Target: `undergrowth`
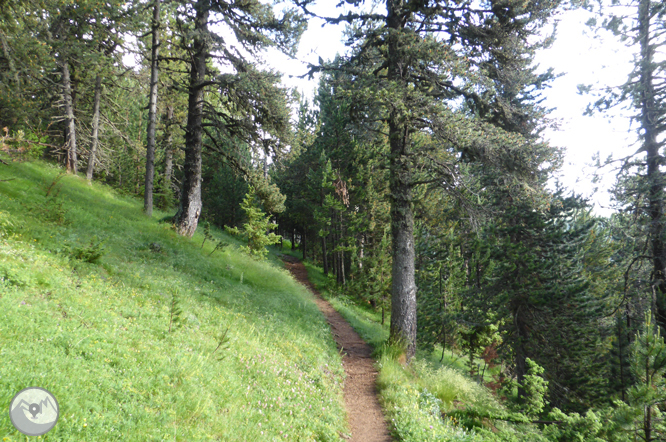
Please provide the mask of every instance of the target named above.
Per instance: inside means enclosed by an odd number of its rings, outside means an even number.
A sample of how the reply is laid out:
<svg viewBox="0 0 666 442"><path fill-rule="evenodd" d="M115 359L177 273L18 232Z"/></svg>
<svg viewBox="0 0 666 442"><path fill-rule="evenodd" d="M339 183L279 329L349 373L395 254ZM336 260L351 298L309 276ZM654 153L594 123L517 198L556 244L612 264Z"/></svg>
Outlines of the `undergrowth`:
<svg viewBox="0 0 666 442"><path fill-rule="evenodd" d="M487 389L468 376L463 360L450 352L442 357L442 350L435 352L418 352L416 356L408 365L404 363L403 350L398 346L388 344L390 317L385 318L385 324L381 325L381 314L351 297L339 294L335 287L334 279L324 276L320 268L305 262L309 278L323 295L373 348L379 374L377 383L384 412L391 425L392 432L397 440L406 442L449 441L492 442L496 441L537 442L546 440L536 426L528 422L524 416L509 412Z"/></svg>
<svg viewBox="0 0 666 442"><path fill-rule="evenodd" d="M207 242L200 232L191 239L178 236L168 223L157 222L170 214L157 211L152 219L142 213L142 201L119 195L108 188L73 175L61 175L58 168L39 162L0 165L0 311L0 407L7 407L13 395L27 386L40 386L53 392L61 407L59 422L41 441L256 441L273 440L336 441L347 431L342 400L342 370L340 357L323 316L314 305L310 294L273 263L256 261L238 251L239 241L211 228ZM0 440L25 441L25 437L12 427L7 413L0 413ZM54 183L47 197L44 185Z"/></svg>

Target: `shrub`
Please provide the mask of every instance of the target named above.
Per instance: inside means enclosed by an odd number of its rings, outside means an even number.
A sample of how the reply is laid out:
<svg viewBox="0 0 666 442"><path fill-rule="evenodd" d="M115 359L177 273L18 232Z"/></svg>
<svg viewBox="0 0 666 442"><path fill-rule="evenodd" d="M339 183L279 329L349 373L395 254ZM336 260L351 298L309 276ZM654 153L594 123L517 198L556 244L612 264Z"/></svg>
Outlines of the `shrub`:
<svg viewBox="0 0 666 442"><path fill-rule="evenodd" d="M83 246L79 247L72 247L69 253L70 257L74 259L90 263L97 263L104 254L104 250L103 245L104 241L100 239L99 241L97 237L93 237L88 245Z"/></svg>

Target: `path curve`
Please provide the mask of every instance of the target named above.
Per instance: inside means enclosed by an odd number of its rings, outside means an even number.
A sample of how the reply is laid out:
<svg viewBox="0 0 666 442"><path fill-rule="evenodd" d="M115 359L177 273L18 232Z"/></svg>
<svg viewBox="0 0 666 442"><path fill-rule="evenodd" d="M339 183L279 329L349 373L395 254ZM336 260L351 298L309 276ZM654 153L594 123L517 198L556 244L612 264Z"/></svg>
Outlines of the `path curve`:
<svg viewBox="0 0 666 442"><path fill-rule="evenodd" d="M371 356L371 349L351 326L331 305L328 301L324 300L308 278L305 266L296 258L286 255L283 258L287 268L297 280L311 290L315 295L315 302L326 318L336 342L343 355L343 367L346 374L344 385L344 393L345 405L351 429L351 442L388 442L392 440L377 397L376 382L377 373L374 367L374 361Z"/></svg>

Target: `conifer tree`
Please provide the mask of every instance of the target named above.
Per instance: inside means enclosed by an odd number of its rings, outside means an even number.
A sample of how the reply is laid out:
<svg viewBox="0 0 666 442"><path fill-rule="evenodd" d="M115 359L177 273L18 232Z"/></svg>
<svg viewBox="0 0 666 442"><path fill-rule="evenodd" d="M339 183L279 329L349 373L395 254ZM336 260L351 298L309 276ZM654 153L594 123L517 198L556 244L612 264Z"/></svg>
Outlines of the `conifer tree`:
<svg viewBox="0 0 666 442"><path fill-rule="evenodd" d="M146 156L146 173L144 191L144 211L147 216L152 216L153 205L154 169L156 137L157 106L158 84L158 62L160 43L159 39L160 17L160 0L153 0L153 15L151 25L151 57L149 97Z"/></svg>
<svg viewBox="0 0 666 442"><path fill-rule="evenodd" d="M616 198L620 211L635 213L634 221L639 246L627 262L628 268L637 269L636 261L650 262L651 270L649 281L643 288L648 295L654 292L656 299L654 312L656 323L664 329L666 325L666 220L664 213L664 160L661 140L665 127L663 123L666 112L666 87L665 66L657 52L666 44L664 21L666 6L663 2L648 0L640 0L633 2L619 2L608 8L602 3L599 13L601 20L600 26L612 31L635 53L633 69L626 83L618 88L606 88L589 110L603 110L625 103L633 112L632 119L638 123L639 147L635 153L621 160L617 183L615 187ZM647 250L641 245L648 244ZM641 321L639 313L636 320Z"/></svg>
<svg viewBox="0 0 666 442"><path fill-rule="evenodd" d="M189 67L188 110L185 140L185 159L183 169L183 180L179 208L174 218L177 231L183 236L193 236L202 208L201 191L202 152L205 137L210 148L231 161L234 157L228 148L236 136L268 154L278 149L278 139L289 132L285 92L276 88L277 74L258 71L255 67L213 30L209 28L211 19L227 27L246 51L254 55L271 46L291 52L305 24L297 14L286 9L281 16L276 16L272 6L253 0L242 2L222 2L207 0L198 0L193 3L184 3L180 13L179 21L190 56L186 59ZM212 57L231 66L234 73L217 75L208 65ZM204 92L214 86L216 91L216 99L205 99Z"/></svg>
<svg viewBox="0 0 666 442"><path fill-rule="evenodd" d="M280 241L280 236L270 231L279 227L275 224L270 222L270 216L265 214L260 208L255 188L250 185L248 191L242 203L241 207L247 218L247 222L244 223L242 231L237 228L226 228L230 233L237 234L241 234L247 239L247 246L242 247L246 252L252 256L259 259L264 259L268 253L266 246L275 244Z"/></svg>
<svg viewBox="0 0 666 442"><path fill-rule="evenodd" d="M389 154L392 254L392 297L391 338L405 343L408 359L413 356L416 346L416 298L413 200L415 187L421 182L440 183L454 195L462 191L457 161L449 162L440 155L448 149L461 153L465 156L507 168L507 172L529 172L520 170L523 164L531 166L530 162L519 160L523 142L521 138L494 128L492 122L471 118L471 114L448 105L458 99L474 104L475 109L496 109L497 114L511 109L512 103L497 100L501 91L491 85L485 63L489 56L511 60L524 58L525 52L502 50L514 39L528 46L528 40L557 7L558 3L491 2L485 7L477 7L471 3L428 3L399 0L387 0L385 12L353 12L328 21L337 23L346 22L351 24L350 43L356 50L346 62L347 69L355 76L354 94L359 115L365 115L365 121L379 121L384 122L390 150ZM483 35L492 35L496 42L491 49L478 43ZM495 33L497 23L503 20L515 24L513 28L505 26ZM431 139L418 137L419 132L432 134ZM357 0L349 3L360 7L364 1Z"/></svg>
<svg viewBox="0 0 666 442"><path fill-rule="evenodd" d="M615 419L623 430L645 442L664 440L666 436L666 424L663 413L663 406L666 401L666 346L659 327L653 322L650 311L648 310L642 331L637 334L632 348L631 371L636 380L636 384L629 389L626 402L620 404L615 412Z"/></svg>

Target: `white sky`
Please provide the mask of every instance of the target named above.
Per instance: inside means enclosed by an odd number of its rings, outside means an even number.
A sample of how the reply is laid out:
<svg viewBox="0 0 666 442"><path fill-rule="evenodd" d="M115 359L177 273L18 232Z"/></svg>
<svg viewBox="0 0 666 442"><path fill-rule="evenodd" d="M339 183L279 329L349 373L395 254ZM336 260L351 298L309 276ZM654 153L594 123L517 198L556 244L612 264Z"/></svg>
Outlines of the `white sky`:
<svg viewBox="0 0 666 442"><path fill-rule="evenodd" d="M586 107L593 99L592 95L582 96L578 94L577 84L595 84L599 87L624 83L630 70L631 55L625 47L609 34L602 34L595 39L593 33L584 25L591 14L583 10L565 11L559 16L557 36L554 45L537 56L537 63L545 70L550 66L563 76L556 79L545 95L545 106L554 109L550 116L559 121L559 130L546 132L545 136L552 144L566 149L565 162L559 178L565 186L593 199L597 213L607 215L611 213L608 207L610 200L606 190L614 184L614 173L610 170L603 170L604 177L596 195L592 195L593 186L590 175L595 171L590 165L594 154L600 151L602 162L611 154L616 158L623 157L636 150L634 133L630 132L629 119L621 116L619 112L583 116ZM290 87L297 87L306 97L312 97L318 80L307 81L295 77L306 72L305 61L316 64L319 56L326 60L345 50L342 40L342 26L326 26L322 28L320 20L312 20L300 43L297 60L290 60L281 55L271 54L265 58L272 67L284 73L283 83ZM321 0L315 11L321 15L338 16L334 6L338 2Z"/></svg>

